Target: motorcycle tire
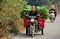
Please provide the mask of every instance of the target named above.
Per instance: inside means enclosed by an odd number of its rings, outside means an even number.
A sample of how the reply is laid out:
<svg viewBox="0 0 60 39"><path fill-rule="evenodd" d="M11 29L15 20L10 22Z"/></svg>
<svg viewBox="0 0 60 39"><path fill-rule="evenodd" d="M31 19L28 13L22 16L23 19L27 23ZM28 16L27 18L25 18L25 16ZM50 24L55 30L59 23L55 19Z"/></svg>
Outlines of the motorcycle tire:
<svg viewBox="0 0 60 39"><path fill-rule="evenodd" d="M41 35L43 35L43 28L41 31Z"/></svg>
<svg viewBox="0 0 60 39"><path fill-rule="evenodd" d="M28 35L28 26L26 26L26 35Z"/></svg>
<svg viewBox="0 0 60 39"><path fill-rule="evenodd" d="M31 37L34 37L34 32L32 30Z"/></svg>

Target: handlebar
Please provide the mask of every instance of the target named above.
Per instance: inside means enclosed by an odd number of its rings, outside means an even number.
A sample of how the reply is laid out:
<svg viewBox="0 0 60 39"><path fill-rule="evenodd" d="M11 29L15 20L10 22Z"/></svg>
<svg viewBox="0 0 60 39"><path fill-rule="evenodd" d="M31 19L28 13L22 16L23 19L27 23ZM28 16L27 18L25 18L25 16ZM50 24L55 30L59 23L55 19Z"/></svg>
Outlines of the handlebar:
<svg viewBox="0 0 60 39"><path fill-rule="evenodd" d="M28 18L33 19L34 19L38 16L28 16Z"/></svg>

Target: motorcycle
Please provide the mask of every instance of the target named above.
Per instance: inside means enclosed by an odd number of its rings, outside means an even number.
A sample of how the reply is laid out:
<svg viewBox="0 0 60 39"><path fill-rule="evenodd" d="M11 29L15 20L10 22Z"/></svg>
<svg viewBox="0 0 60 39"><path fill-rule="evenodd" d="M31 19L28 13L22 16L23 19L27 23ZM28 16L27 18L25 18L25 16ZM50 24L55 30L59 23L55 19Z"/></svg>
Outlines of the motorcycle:
<svg viewBox="0 0 60 39"><path fill-rule="evenodd" d="M27 35L31 35L31 37L34 37L34 35L37 31L38 33L38 27L39 29L37 20L35 20L37 16L28 16L29 20L29 21L26 27L26 33ZM40 30L42 30L42 36L43 34L43 30L40 26Z"/></svg>
<svg viewBox="0 0 60 39"><path fill-rule="evenodd" d="M55 21L55 16L54 11L51 11L50 17L50 21L53 22Z"/></svg>

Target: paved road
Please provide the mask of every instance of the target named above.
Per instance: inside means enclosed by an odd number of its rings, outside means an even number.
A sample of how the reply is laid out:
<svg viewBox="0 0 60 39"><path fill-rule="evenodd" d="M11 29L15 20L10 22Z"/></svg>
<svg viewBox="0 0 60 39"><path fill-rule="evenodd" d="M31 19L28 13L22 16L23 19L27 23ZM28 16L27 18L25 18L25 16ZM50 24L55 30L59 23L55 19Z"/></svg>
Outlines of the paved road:
<svg viewBox="0 0 60 39"><path fill-rule="evenodd" d="M14 35L12 39L60 39L60 16L57 16L56 21L53 23L50 22L50 20L46 20L44 31L44 35L34 35L36 36L32 38L26 35L25 36L25 32L19 34L15 36Z"/></svg>

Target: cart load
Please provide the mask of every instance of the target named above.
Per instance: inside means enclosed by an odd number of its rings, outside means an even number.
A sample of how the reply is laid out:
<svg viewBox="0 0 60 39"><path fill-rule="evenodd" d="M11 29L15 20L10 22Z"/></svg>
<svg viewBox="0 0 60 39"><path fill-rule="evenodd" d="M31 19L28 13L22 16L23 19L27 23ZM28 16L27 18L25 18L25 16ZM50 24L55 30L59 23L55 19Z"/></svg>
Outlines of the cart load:
<svg viewBox="0 0 60 39"><path fill-rule="evenodd" d="M40 16L38 20L38 23L42 23L40 24L38 25L41 26L44 28L45 24L44 26L45 20L49 18L49 10L47 8L38 6L36 8L36 12L37 10L40 14ZM27 21L28 19L25 18L25 14L30 11L31 11L32 6L28 5L26 6L21 10L20 15L23 20L24 18L24 27L26 27Z"/></svg>

